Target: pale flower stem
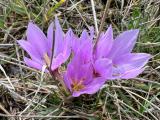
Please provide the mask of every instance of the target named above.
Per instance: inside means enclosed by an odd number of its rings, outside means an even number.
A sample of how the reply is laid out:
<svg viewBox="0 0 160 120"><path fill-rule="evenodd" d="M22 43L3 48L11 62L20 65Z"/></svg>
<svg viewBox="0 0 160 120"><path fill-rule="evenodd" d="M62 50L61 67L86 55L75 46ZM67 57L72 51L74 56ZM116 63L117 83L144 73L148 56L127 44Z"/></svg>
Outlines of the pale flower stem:
<svg viewBox="0 0 160 120"><path fill-rule="evenodd" d="M92 11L93 13L94 21L96 33L97 36L98 34L98 26L96 14L95 7L94 0L91 0Z"/></svg>
<svg viewBox="0 0 160 120"><path fill-rule="evenodd" d="M98 44L98 40L102 31L105 21L106 17L110 4L112 0L107 0L107 1L103 15L102 20L100 21L102 21L100 25L99 30L97 37L95 41L94 50L96 47L97 42Z"/></svg>

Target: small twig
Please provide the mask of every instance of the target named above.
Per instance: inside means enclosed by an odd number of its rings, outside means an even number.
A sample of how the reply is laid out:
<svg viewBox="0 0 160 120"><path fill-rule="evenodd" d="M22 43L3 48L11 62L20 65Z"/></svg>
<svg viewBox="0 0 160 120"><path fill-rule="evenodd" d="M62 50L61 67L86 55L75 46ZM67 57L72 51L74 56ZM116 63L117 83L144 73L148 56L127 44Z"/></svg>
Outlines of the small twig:
<svg viewBox="0 0 160 120"><path fill-rule="evenodd" d="M24 65L22 65L18 63L12 62L8 60L6 60L2 58L0 60L14 65L21 66L21 67L32 71L38 73L39 73L41 72L37 70ZM1 56L0 55L0 57L1 57Z"/></svg>
<svg viewBox="0 0 160 120"><path fill-rule="evenodd" d="M74 114L76 114L80 116L83 116L85 118L91 117L95 117L95 115L93 114L88 114L80 111L74 110L70 110L66 108L62 107L62 109L68 112L70 112Z"/></svg>
<svg viewBox="0 0 160 120"><path fill-rule="evenodd" d="M0 63L0 69L3 73L7 79L13 90L15 90L15 89L10 79L1 65Z"/></svg>
<svg viewBox="0 0 160 120"><path fill-rule="evenodd" d="M17 45L15 44L16 57L17 56L18 63L21 64L21 62L20 62L20 55L18 51L18 48ZM20 73L22 73L22 67L21 66L19 66L19 69L20 69ZM22 75L22 74L21 75Z"/></svg>
<svg viewBox="0 0 160 120"><path fill-rule="evenodd" d="M115 100L116 98L115 104L117 107L117 112L119 113L117 113L119 117L119 120L122 120L121 112L120 108L121 110L121 107L118 100L118 96L116 92L117 91L113 91L115 92Z"/></svg>
<svg viewBox="0 0 160 120"><path fill-rule="evenodd" d="M143 78L134 78L134 80L141 81L142 82L146 82L154 84L160 85L160 83L155 81L148 80Z"/></svg>
<svg viewBox="0 0 160 120"><path fill-rule="evenodd" d="M96 33L97 36L98 34L98 27L96 14L94 1L92 0L91 1L92 11L93 13L94 21Z"/></svg>
<svg viewBox="0 0 160 120"><path fill-rule="evenodd" d="M35 111L33 110L37 110L35 109L40 106L43 101L48 97L50 93L49 93L46 95L45 96L42 100L41 98L41 101L37 103L37 105L26 115L29 116Z"/></svg>
<svg viewBox="0 0 160 120"><path fill-rule="evenodd" d="M47 66L43 66L42 69L41 73L41 77L39 85L36 91L35 92L35 93L32 99L29 103L28 106L18 115L21 115L27 110L31 107L29 106L32 106L32 104L35 99L41 88L41 87L43 80L44 75L46 67Z"/></svg>
<svg viewBox="0 0 160 120"><path fill-rule="evenodd" d="M134 95L142 99L142 100L146 100L144 101L148 103L151 105L155 108L160 111L160 108L156 105L154 104L150 101L145 98L144 98L136 93L133 92L129 90L127 91Z"/></svg>
<svg viewBox="0 0 160 120"><path fill-rule="evenodd" d="M141 106L146 110L147 110L148 113L156 120L158 120L149 110L147 107L140 102L139 102L137 98L136 100L136 97L131 94L130 91L129 91L125 89L124 89L135 101L137 103ZM149 95L149 94L148 93L148 95ZM147 97L147 99L148 99L148 98Z"/></svg>
<svg viewBox="0 0 160 120"><path fill-rule="evenodd" d="M71 0L70 1L74 7L77 11L83 21L88 29L89 29L89 26L84 18L78 9L75 5L75 3Z"/></svg>
<svg viewBox="0 0 160 120"><path fill-rule="evenodd" d="M59 2L54 5L56 6L51 7L47 12L47 13L45 17L46 17L46 21L48 21L49 17L51 17L53 12L63 4L66 0L60 0Z"/></svg>
<svg viewBox="0 0 160 120"><path fill-rule="evenodd" d="M97 42L98 44L98 40L102 31L105 21L106 16L111 2L113 0L107 0L107 1L103 15L102 20L100 21L102 21L99 28L99 32L95 41L94 50L96 47Z"/></svg>
<svg viewBox="0 0 160 120"><path fill-rule="evenodd" d="M24 115L8 115L0 113L0 116L6 117L10 117L23 118L85 118L82 116L51 116L37 115L32 115L28 116Z"/></svg>
<svg viewBox="0 0 160 120"><path fill-rule="evenodd" d="M0 46L9 47L11 47L15 45L13 44L8 43L6 44L0 44Z"/></svg>
<svg viewBox="0 0 160 120"><path fill-rule="evenodd" d="M135 109L131 106L130 106L123 101L117 98L117 101L130 109L143 117L147 120L151 120L150 119ZM110 96L115 99L115 96L114 96L108 92L105 93L108 94Z"/></svg>
<svg viewBox="0 0 160 120"><path fill-rule="evenodd" d="M5 113L8 115L12 115L3 107L0 103L0 109Z"/></svg>

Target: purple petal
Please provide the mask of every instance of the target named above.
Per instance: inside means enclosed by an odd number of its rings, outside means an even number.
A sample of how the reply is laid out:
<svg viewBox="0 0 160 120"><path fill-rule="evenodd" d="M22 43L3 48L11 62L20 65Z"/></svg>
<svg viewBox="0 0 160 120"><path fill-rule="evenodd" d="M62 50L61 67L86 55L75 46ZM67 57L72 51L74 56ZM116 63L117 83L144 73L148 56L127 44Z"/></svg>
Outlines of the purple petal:
<svg viewBox="0 0 160 120"><path fill-rule="evenodd" d="M32 45L28 42L24 40L19 40L17 41L20 46L29 54L32 59L38 62L42 61L41 60L41 56Z"/></svg>
<svg viewBox="0 0 160 120"><path fill-rule="evenodd" d="M54 70L59 67L61 66L61 64L65 62L67 58L64 57L62 53L61 53L55 58L53 58L52 65L52 70Z"/></svg>
<svg viewBox="0 0 160 120"><path fill-rule="evenodd" d="M93 81L87 85L86 84L85 88L79 91L74 91L72 95L74 97L78 97L82 94L93 94L97 92L102 86L105 82L105 79L103 78L95 78L97 79L93 79Z"/></svg>
<svg viewBox="0 0 160 120"><path fill-rule="evenodd" d="M78 49L77 49L80 45L80 40L75 36L74 36L71 41L71 48L74 54L76 53Z"/></svg>
<svg viewBox="0 0 160 120"><path fill-rule="evenodd" d="M37 51L39 51L39 53L42 57L46 52L47 54L47 39L43 32L34 24L31 22L30 22L27 29L27 39L30 43L33 47L34 46Z"/></svg>
<svg viewBox="0 0 160 120"><path fill-rule="evenodd" d="M101 75L101 77L104 77L106 79L111 77L112 70L111 72L112 68L112 61L109 59L105 58L101 58L101 59L96 60L94 66L95 72Z"/></svg>
<svg viewBox="0 0 160 120"><path fill-rule="evenodd" d="M81 41L85 41L88 40L89 36L86 30L83 30L83 31L80 38Z"/></svg>
<svg viewBox="0 0 160 120"><path fill-rule="evenodd" d="M74 53L76 53L79 49L79 47L80 49L82 45L83 45L88 41L89 42L93 42L92 39L93 35L92 31L93 32L91 27L90 34L92 35L89 36L86 30L83 30L83 31L80 38L79 38L75 36L73 36L71 46Z"/></svg>
<svg viewBox="0 0 160 120"><path fill-rule="evenodd" d="M90 36L90 40L93 40L94 36L94 27L90 27L89 30Z"/></svg>
<svg viewBox="0 0 160 120"><path fill-rule="evenodd" d="M27 66L40 70L42 70L43 63L42 65L42 63L40 64L37 62L26 57L24 57L24 61Z"/></svg>
<svg viewBox="0 0 160 120"><path fill-rule="evenodd" d="M74 35L72 29L69 29L66 34L64 38L64 42L63 45L64 43L63 48L63 55L67 57L68 58L69 57L71 52L71 48L72 40L74 39Z"/></svg>
<svg viewBox="0 0 160 120"><path fill-rule="evenodd" d="M68 59L70 55L71 50L70 47L70 42L72 38L72 31L71 29L69 30L68 31L65 36L64 41L61 46L62 49L59 51L61 53L57 53L56 57L55 55L55 60L54 58L52 64L53 68L51 69L56 69L58 67ZM48 32L48 36L49 42L47 43L52 44L53 41L53 26L54 28L53 24L53 22L49 27ZM50 47L50 52L52 48L52 45ZM57 48L53 49L56 50L56 49ZM58 22L57 24L59 24ZM51 52L50 53L51 55Z"/></svg>
<svg viewBox="0 0 160 120"><path fill-rule="evenodd" d="M92 77L92 73L93 71L91 63L89 64L80 64L74 61L70 61L72 62L68 64L67 69L67 74L72 82L72 80L74 80L78 81L76 82L83 80L81 79L85 79L84 84L86 84L91 81Z"/></svg>
<svg viewBox="0 0 160 120"><path fill-rule="evenodd" d="M55 17L55 24L56 28L55 33L55 41L54 52L54 56L56 56L63 51L63 32L57 17Z"/></svg>
<svg viewBox="0 0 160 120"><path fill-rule="evenodd" d="M104 35L103 33L99 39L98 44L97 42L96 53L96 57L98 58L107 56L111 49L113 44L113 33L112 26L110 26Z"/></svg>
<svg viewBox="0 0 160 120"><path fill-rule="evenodd" d="M133 30L126 31L122 33L118 36L117 37L115 40L109 56L111 58L115 58L117 56L124 54L130 53L132 50L136 42L136 40L138 36L139 30L137 29Z"/></svg>
<svg viewBox="0 0 160 120"><path fill-rule="evenodd" d="M80 78L83 78L85 74L83 73L85 72L81 71L86 69L82 69L82 67L78 64L76 64L72 62L70 62L67 67L67 75L69 79L71 82L72 83L74 81L78 81L82 79Z"/></svg>
<svg viewBox="0 0 160 120"><path fill-rule="evenodd" d="M77 47L76 53L75 51L73 55L75 56L72 58L72 62L74 62L76 64L81 64L79 65L84 64L88 64L86 63L91 62L92 58L92 49L93 51L92 47L93 49L92 43L93 42L88 40L86 41L85 41L81 44L78 46Z"/></svg>
<svg viewBox="0 0 160 120"><path fill-rule="evenodd" d="M76 79L79 79L79 77L76 76L88 76L86 75L87 71L89 75L90 72L92 72L91 70L89 73L88 68L89 70L91 66L92 54L92 42L90 41L84 41L86 42L82 42L84 43L78 47L80 48L76 48L78 49L76 53L74 55L71 61L72 62L70 62L68 67L73 66L71 67L75 69L71 70L76 73L72 73L77 75L73 77L77 77ZM78 75L79 74L81 75Z"/></svg>
<svg viewBox="0 0 160 120"><path fill-rule="evenodd" d="M67 73L64 73L63 77L64 79L64 83L67 88L71 91L71 81L68 77Z"/></svg>
<svg viewBox="0 0 160 120"><path fill-rule="evenodd" d="M143 72L145 68L141 68L143 69L135 69L128 71L121 76L122 79L129 79L137 77L137 76Z"/></svg>
<svg viewBox="0 0 160 120"><path fill-rule="evenodd" d="M148 62L148 61L151 57L151 55L144 53L128 53L130 54L125 54L117 58L113 61L114 64L118 66L125 66L127 70L128 69L141 68Z"/></svg>
<svg viewBox="0 0 160 120"><path fill-rule="evenodd" d="M130 79L132 76L137 77L135 76L139 74L144 70L142 69L144 66L148 61L151 57L149 54L141 53L128 53L130 54L126 54L121 56L114 61L113 60L114 64L113 62L114 66L113 73L114 78L122 78L123 75L124 76L131 76ZM131 75L132 73L133 71L133 75ZM126 77L123 77L124 78Z"/></svg>
<svg viewBox="0 0 160 120"><path fill-rule="evenodd" d="M78 52L80 52L76 54L80 54L79 55L81 58L81 62L82 60L83 64L85 64L91 61L92 59L93 48L92 41L85 41L80 47Z"/></svg>
<svg viewBox="0 0 160 120"><path fill-rule="evenodd" d="M53 39L53 35L54 23L52 22L49 26L47 31L48 45L49 49L48 47L48 52L49 56L51 56L52 48Z"/></svg>
<svg viewBox="0 0 160 120"><path fill-rule="evenodd" d="M82 65L81 64L76 72L78 73L77 79L78 77L79 80L84 79L86 80L82 83L86 85L87 84L91 82L93 78L93 73L92 75L93 71L93 68L91 63L87 63L89 64Z"/></svg>

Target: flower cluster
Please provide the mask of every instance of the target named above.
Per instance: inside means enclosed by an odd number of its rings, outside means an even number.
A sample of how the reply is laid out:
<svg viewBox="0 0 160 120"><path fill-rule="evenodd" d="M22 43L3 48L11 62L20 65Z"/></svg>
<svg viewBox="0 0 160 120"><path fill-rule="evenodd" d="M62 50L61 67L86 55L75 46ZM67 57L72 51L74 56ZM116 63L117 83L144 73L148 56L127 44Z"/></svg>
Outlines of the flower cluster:
<svg viewBox="0 0 160 120"><path fill-rule="evenodd" d="M18 40L18 42L23 49L29 54L30 58L26 57L24 58L25 64L31 67L36 69L41 70L43 65L50 66L51 69L46 70L46 72L51 71L53 72L59 68L64 63L69 59L70 60L64 73L60 73L63 77L63 81L67 89L69 90L73 97L77 97L83 94L93 94L97 92L107 80L122 79L128 79L133 78L140 74L144 69L145 65L151 57L149 54L143 53L132 53L132 50L136 42L138 36L139 30L135 29L136 30L129 30L124 32L119 35L114 39L113 34L112 26L110 26L106 32L101 32L100 36L96 45L94 47L94 31L92 27L89 32L84 29L80 37L76 36L70 28L67 33L63 33L62 29L57 18L55 18L55 23L51 23L49 27L47 33L47 37L34 23L30 22L27 29L27 40Z"/></svg>

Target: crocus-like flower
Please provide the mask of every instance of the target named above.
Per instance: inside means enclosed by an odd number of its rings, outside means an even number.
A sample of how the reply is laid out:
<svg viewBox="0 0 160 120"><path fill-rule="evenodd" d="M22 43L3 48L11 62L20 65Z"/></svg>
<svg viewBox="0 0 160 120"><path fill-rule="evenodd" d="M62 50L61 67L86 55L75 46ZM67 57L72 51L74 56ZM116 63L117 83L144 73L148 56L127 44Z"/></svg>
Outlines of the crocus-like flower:
<svg viewBox="0 0 160 120"><path fill-rule="evenodd" d="M64 36L64 34L57 18L55 18L55 26L54 28L54 23L51 23L48 29L47 34L47 38L45 35L41 30L41 29L31 22L29 24L27 30L27 40L19 40L18 42L23 49L29 54L30 58L26 57L24 59L25 63L30 67L40 70L41 70L43 65L47 65L49 68L50 64L52 63L51 68L52 71L59 67L59 66L67 60L70 55L70 50L71 52L69 45L72 38L72 32L70 29ZM54 51L53 51L52 50L52 44L54 41ZM52 53L53 52L53 58L51 63L51 59ZM54 29L55 27L55 31Z"/></svg>
<svg viewBox="0 0 160 120"><path fill-rule="evenodd" d="M138 36L139 31L138 29L130 30L124 32L119 35L115 38L115 41L113 38L113 33L111 25L106 32L101 34L98 43L96 47L95 54L95 59L107 58L111 60L112 60L112 75L111 79L120 79L118 78L128 79L133 78L140 74L144 69L144 66L148 61L151 57L151 55L144 53L131 53L132 50L136 42L136 40Z"/></svg>
<svg viewBox="0 0 160 120"><path fill-rule="evenodd" d="M96 61L96 64L93 64L92 60L93 52L93 47L92 41L87 38L88 35L83 33L87 33L84 30L79 42L81 42L74 53L73 52L73 57L70 63L68 64L66 74L65 72L64 78L64 82L66 86L70 91L73 97L77 97L81 95L82 94L93 94L97 92L105 82L106 80L103 76L103 74L110 76L111 72L110 73L111 67L111 61L107 59L103 60L104 59L100 59ZM95 74L95 69L93 68L96 68L96 72ZM104 67L105 65L105 69L103 69ZM104 63L106 64L103 64Z"/></svg>
<svg viewBox="0 0 160 120"><path fill-rule="evenodd" d="M72 33L72 37L73 35L71 42L71 47L74 54L78 49L76 48L79 48L84 42L89 41L91 42L93 40L94 34L94 29L95 28L91 27L90 28L89 35L87 31L88 30L83 30L82 34L81 35L79 39L77 36Z"/></svg>

